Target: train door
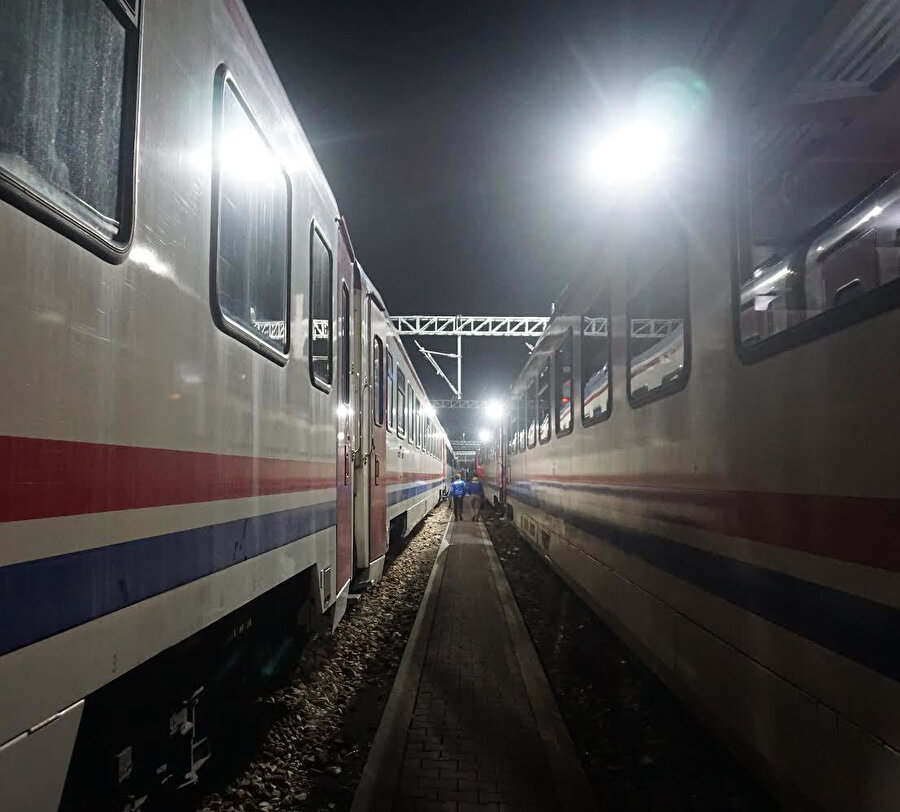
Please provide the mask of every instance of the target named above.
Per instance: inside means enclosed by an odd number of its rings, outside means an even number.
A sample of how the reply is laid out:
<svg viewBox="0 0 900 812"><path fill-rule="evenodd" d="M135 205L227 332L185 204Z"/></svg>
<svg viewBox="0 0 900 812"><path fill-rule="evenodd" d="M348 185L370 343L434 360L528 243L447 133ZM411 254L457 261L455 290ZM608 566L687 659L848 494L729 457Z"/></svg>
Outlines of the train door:
<svg viewBox="0 0 900 812"><path fill-rule="evenodd" d="M387 547L386 429L385 351L387 328L385 313L373 297L368 296L368 312L371 394L368 420L371 426L370 457L368 477L369 499L369 562L375 562L385 554Z"/></svg>
<svg viewBox="0 0 900 812"><path fill-rule="evenodd" d="M354 412L350 405L354 402L355 378L353 364L354 328L352 297L353 275L353 255L345 224L341 221L341 238L339 242L337 268L337 283L339 312L337 365L338 397L336 443L336 517L337 527L336 580L338 595L353 575L353 460L356 436Z"/></svg>

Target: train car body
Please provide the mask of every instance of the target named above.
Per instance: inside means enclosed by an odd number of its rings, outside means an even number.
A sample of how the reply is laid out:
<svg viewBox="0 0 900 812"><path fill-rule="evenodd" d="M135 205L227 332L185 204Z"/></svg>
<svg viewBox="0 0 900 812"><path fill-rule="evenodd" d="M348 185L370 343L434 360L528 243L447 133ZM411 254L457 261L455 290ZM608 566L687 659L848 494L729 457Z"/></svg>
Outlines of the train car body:
<svg viewBox="0 0 900 812"><path fill-rule="evenodd" d="M768 782L789 809L886 810L900 805L900 665L896 656L900 614L900 440L892 394L900 391L900 370L883 355L900 334L898 171L900 167L897 123L900 10L894 3L733 4L696 64L716 95L705 126L684 149L700 152L659 183L621 197L604 218L601 247L591 267L574 280L514 388L501 446L506 504L521 532L669 685Z"/></svg>
<svg viewBox="0 0 900 812"><path fill-rule="evenodd" d="M400 442L388 420L386 361L412 370L376 291L359 266L330 190L243 6L237 0L28 2L11 0L0 13L0 65L5 92L0 111L0 373L5 381L0 403L0 809L40 811L73 808L136 809L159 789L192 784L210 754L208 703L269 667L296 626L331 627L341 618L350 589L378 580L392 524L405 533L437 502L443 477L442 432L414 375L406 372L423 426L414 443Z"/></svg>

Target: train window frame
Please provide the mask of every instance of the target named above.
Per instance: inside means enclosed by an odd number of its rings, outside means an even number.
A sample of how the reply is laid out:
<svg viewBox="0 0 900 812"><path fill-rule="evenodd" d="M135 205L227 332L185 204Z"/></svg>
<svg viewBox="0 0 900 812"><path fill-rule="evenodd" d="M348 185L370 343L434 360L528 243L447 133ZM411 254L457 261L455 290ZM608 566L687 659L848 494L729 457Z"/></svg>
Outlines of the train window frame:
<svg viewBox="0 0 900 812"><path fill-rule="evenodd" d="M0 168L0 198L42 224L112 265L122 264L128 257L134 240L138 123L140 108L140 91L142 68L142 15L143 3L138 0L94 0L109 9L125 31L125 47L122 82L122 109L120 118L117 186L119 199L118 230L112 238L106 237L75 213L67 210L36 189L32 184Z"/></svg>
<svg viewBox="0 0 900 812"><path fill-rule="evenodd" d="M403 438L407 437L407 429L406 382L406 377L398 362L396 369L396 429L398 437ZM403 402L402 409L400 404L401 398ZM401 424L401 415L402 417L402 427Z"/></svg>
<svg viewBox="0 0 900 812"><path fill-rule="evenodd" d="M381 337L375 334L372 341L372 384L371 391L373 396L372 401L372 413L374 424L378 426L383 426L385 421L385 414L386 410L384 356L385 352L384 343Z"/></svg>
<svg viewBox="0 0 900 812"><path fill-rule="evenodd" d="M574 428L574 403L572 387L574 380L574 330L569 326L565 331L561 341L554 351L553 360L553 386L555 398L554 413L555 432L557 437L569 436ZM560 423L561 411L560 407L562 395L560 373L560 353L567 341L569 346L570 362L570 384L569 405L570 409L569 422L567 429L562 429Z"/></svg>
<svg viewBox="0 0 900 812"><path fill-rule="evenodd" d="M681 255L684 279L684 292L685 302L683 324L683 353L682 374L673 380L662 384L644 394L633 394L631 369L633 357L633 340L631 334L631 308L634 297L645 289L662 271L671 266L671 260L660 264L654 275L646 278L643 285L635 291L626 290L625 324L626 328L626 361L625 368L627 401L632 409L637 409L680 392L686 388L690 379L692 370L692 352L690 262L690 253L687 235L683 228L679 228L676 239ZM612 411L612 386L610 382L610 415ZM613 371L610 367L610 379Z"/></svg>
<svg viewBox="0 0 900 812"><path fill-rule="evenodd" d="M751 275L753 270L752 244L752 226L750 210L750 160L746 134L732 133L732 141L741 157L731 175L731 287L732 339L736 354L743 365L751 365L838 332L900 307L900 279L892 280L847 303L831 308L755 342L743 342L741 326L741 304L742 278ZM802 279L806 273L806 253L818 237L852 210L854 201L847 201L847 205L836 210L805 233L800 235L781 261L801 258L802 268L797 275Z"/></svg>
<svg viewBox="0 0 900 812"><path fill-rule="evenodd" d="M553 423L551 416L552 409L551 402L551 398L553 390L552 369L551 359L549 355L539 369L535 379L536 389L536 410L537 432L538 443L542 445L549 443L553 435L552 429ZM547 426L547 434L545 438L541 438L541 429L543 422L541 418L541 413L542 391L540 379L546 373Z"/></svg>
<svg viewBox="0 0 900 812"><path fill-rule="evenodd" d="M215 78L215 97L211 207L211 227L209 255L209 278L212 319L219 329L280 366L285 366L289 360L291 348L291 311L293 188L288 174L279 162L278 168L285 185L286 200L285 213L285 282L283 291L285 322L285 335L283 349L279 349L263 340L260 333L250 329L233 318L225 311L220 300L219 275L219 264L220 235L222 230L221 207L222 188L221 177L221 135L224 122L225 94L230 92L261 140L277 159L255 113L242 93L230 70L224 65L220 65ZM333 378L333 348L331 365ZM331 310L333 318L334 305L332 300ZM332 251L324 242L330 256ZM330 293L333 299L333 281ZM331 262L333 273L333 256Z"/></svg>
<svg viewBox="0 0 900 812"><path fill-rule="evenodd" d="M537 384L536 377L532 377L526 388L525 402L526 404L526 417L525 440L527 448L530 449L537 447L537 437L538 433L537 420ZM528 434L528 409L530 403L534 420L534 439L530 440Z"/></svg>
<svg viewBox="0 0 900 812"><path fill-rule="evenodd" d="M334 375L334 332L333 328L334 308L334 283L335 271L334 254L324 233L314 218L310 225L308 289L308 364L311 383L316 388L325 393L331 393ZM313 248L317 238L326 250L329 260L328 286L329 316L328 320L329 330L328 346L329 356L329 375L327 379L320 378L315 371L313 334L314 330L314 298L312 294L314 265L313 258Z"/></svg>

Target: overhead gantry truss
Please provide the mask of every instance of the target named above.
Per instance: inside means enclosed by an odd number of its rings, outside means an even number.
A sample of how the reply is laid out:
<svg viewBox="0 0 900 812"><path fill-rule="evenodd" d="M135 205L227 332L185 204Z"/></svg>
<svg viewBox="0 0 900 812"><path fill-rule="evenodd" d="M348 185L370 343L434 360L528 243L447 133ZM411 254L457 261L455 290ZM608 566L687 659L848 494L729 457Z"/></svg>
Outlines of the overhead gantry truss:
<svg viewBox="0 0 900 812"><path fill-rule="evenodd" d="M473 336L496 337L540 337L551 317L491 316L431 316L415 315L391 317L399 335L432 336L447 336L466 337Z"/></svg>

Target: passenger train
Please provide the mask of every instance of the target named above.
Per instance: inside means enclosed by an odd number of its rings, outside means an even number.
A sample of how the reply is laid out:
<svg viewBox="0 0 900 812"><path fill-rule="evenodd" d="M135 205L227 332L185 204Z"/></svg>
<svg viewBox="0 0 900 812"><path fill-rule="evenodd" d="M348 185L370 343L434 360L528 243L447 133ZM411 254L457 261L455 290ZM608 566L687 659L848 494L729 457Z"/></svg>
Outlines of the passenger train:
<svg viewBox="0 0 900 812"><path fill-rule="evenodd" d="M390 538L409 532L441 498L450 448L376 288L361 267L333 195L240 0L5 0L0 11L0 378L0 809L13 811L168 809L169 792L195 783L229 720L228 705L273 670L297 629L332 629L344 613L350 593L380 579Z"/></svg>
<svg viewBox="0 0 900 812"><path fill-rule="evenodd" d="M892 358L900 326L900 6L893 1L724 3L691 68L712 92L708 114L654 184L627 188L598 223L602 240L590 268L578 272L513 387L503 436L481 455L486 478L521 532L566 580L769 786L786 808L865 812L900 809L900 438L894 396L900 393L900 367Z"/></svg>

